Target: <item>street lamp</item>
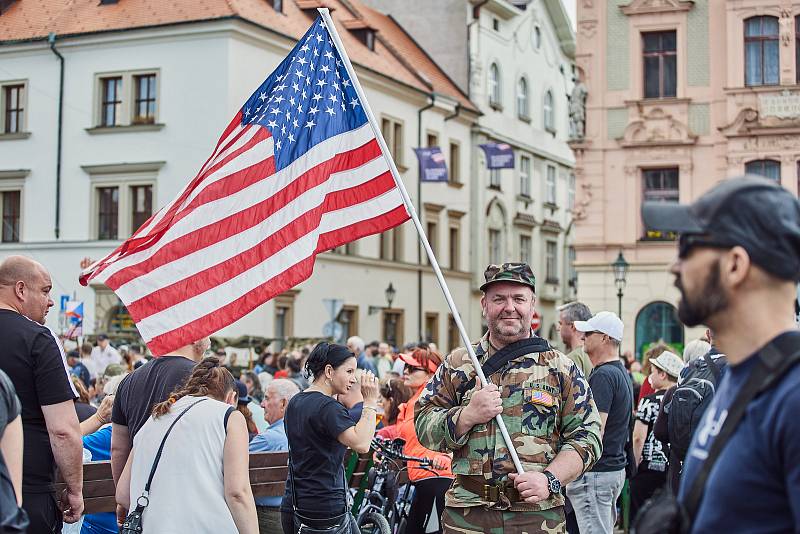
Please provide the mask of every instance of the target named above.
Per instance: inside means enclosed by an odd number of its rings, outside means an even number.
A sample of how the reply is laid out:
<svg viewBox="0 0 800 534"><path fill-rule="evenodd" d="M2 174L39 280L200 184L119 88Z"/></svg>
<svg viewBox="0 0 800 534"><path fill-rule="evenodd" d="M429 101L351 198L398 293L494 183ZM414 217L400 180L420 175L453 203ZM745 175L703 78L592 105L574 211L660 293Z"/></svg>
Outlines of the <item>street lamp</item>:
<svg viewBox="0 0 800 534"><path fill-rule="evenodd" d="M622 310L622 305L623 291L626 285L626 278L629 266L623 255L622 250L620 251L617 258L612 264L612 268L614 273L614 279L618 292L617 291L618 303L618 315L621 320Z"/></svg>
<svg viewBox="0 0 800 534"><path fill-rule="evenodd" d="M396 291L391 281L389 285L384 292L387 304L387 307L373 306L368 306L368 314L372 315L386 309L390 309L396 295Z"/></svg>

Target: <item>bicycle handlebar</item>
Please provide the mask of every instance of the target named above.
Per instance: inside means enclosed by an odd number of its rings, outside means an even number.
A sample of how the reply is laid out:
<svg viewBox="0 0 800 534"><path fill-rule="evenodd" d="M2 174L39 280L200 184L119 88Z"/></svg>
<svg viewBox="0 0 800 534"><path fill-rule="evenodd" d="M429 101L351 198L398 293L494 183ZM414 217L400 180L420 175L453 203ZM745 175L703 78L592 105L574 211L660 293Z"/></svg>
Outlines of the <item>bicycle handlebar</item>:
<svg viewBox="0 0 800 534"><path fill-rule="evenodd" d="M421 457L408 456L397 450L399 444L394 441L387 443L388 440L383 440L379 438L374 438L372 441L372 445L373 449L390 458L407 462L410 461L418 462L421 467L433 465L433 461L429 458Z"/></svg>

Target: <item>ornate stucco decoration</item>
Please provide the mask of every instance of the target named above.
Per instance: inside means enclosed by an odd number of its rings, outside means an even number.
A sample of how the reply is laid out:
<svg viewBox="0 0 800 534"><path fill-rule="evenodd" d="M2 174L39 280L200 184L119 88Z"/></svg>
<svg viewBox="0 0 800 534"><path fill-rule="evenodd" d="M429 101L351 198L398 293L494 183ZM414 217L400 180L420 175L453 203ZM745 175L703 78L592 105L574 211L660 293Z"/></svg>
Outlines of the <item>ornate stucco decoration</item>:
<svg viewBox="0 0 800 534"><path fill-rule="evenodd" d="M762 115L758 110L748 107L741 110L733 121L729 124L719 128L720 132L727 137L735 137L755 135L796 135L800 134L800 116L794 116L782 117L770 115Z"/></svg>
<svg viewBox="0 0 800 534"><path fill-rule="evenodd" d="M587 207L590 205L593 198L592 187L592 183L581 183L582 195L581 195L571 213L574 221L586 219L587 215Z"/></svg>
<svg viewBox="0 0 800 534"><path fill-rule="evenodd" d="M674 145L690 145L696 142L697 136L691 133L688 127L660 108L656 107L629 123L619 141L623 147Z"/></svg>
<svg viewBox="0 0 800 534"><path fill-rule="evenodd" d="M620 8L625 15L635 15L653 13L658 13L678 11L688 11L694 7L694 0L634 0L626 6Z"/></svg>

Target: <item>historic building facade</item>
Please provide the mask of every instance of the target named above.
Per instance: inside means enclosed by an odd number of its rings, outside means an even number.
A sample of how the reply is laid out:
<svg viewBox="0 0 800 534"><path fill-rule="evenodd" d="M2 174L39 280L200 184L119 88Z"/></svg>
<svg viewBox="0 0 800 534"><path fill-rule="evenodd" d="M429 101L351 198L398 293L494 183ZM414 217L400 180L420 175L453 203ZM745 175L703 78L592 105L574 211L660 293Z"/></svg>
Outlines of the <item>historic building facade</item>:
<svg viewBox="0 0 800 534"><path fill-rule="evenodd" d="M561 0L497 0L403 0L365 0L396 19L470 97L482 113L473 129L471 145L471 254L472 288L477 295L486 264L507 261L524 261L530 263L536 275L541 334L556 342L557 305L574 298L575 276L572 267L572 211L575 196L574 159L568 143L572 130L570 122L570 95L573 90L573 61L575 50L575 36ZM514 150L514 169L488 170L486 156L479 146L488 143L508 144Z"/></svg>
<svg viewBox="0 0 800 534"><path fill-rule="evenodd" d="M65 0L3 2L0 17L0 189L3 227L0 255L21 253L40 260L52 272L56 302L63 295L85 303L85 332L107 331L121 337L136 337L135 327L115 295L105 287L81 287L77 279L82 266L107 254L193 178L236 110L287 54L316 17L316 7L329 7L411 197L417 202L418 176L413 150L420 132L439 135L455 185L422 183L427 228L456 302L469 329L479 330L481 320L471 274L470 153L471 131L479 110L393 20L352 0L270 0L257 3L215 0L199 4L189 1L125 0L75 4ZM311 279L267 303L218 334L229 337L256 336L279 339L279 345L294 338L317 338L334 333L339 340L356 333L367 339L384 339L399 345L424 337L446 348L460 344L443 297L428 265L418 262L416 231L407 223L383 235L372 236L319 256ZM57 328L57 307L47 320Z"/></svg>
<svg viewBox="0 0 800 534"><path fill-rule="evenodd" d="M643 201L690 202L721 180L748 172L765 175L797 193L800 145L800 2L770 0L608 0L578 0L576 63L588 93L585 136L571 144L576 153L577 197L575 246L579 297L594 309L617 310L618 302L611 265L621 251L630 266L622 304L622 317L627 327L623 348L640 354L648 344L660 338L681 347L702 331L685 329L677 320L674 307L679 296L666 269L676 253L675 237L644 228L639 210Z"/></svg>

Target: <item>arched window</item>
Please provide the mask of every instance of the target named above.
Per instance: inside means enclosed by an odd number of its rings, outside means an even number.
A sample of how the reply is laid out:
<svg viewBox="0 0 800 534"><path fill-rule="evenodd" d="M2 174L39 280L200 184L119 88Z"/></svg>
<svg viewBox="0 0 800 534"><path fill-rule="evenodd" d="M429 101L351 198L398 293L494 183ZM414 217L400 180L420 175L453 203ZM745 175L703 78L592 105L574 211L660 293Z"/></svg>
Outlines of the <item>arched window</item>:
<svg viewBox="0 0 800 534"><path fill-rule="evenodd" d="M781 169L780 162L775 160L766 159L762 160L756 160L745 163L745 172L748 174L753 174L765 177L773 180L779 183L781 182Z"/></svg>
<svg viewBox="0 0 800 534"><path fill-rule="evenodd" d="M756 16L744 20L745 62L745 85L749 86L772 85L777 85L779 81L779 23L777 17L767 16Z"/></svg>
<svg viewBox="0 0 800 534"><path fill-rule="evenodd" d="M543 111L543 125L545 130L555 132L554 106L553 92L549 90L544 94Z"/></svg>
<svg viewBox="0 0 800 534"><path fill-rule="evenodd" d="M527 119L529 116L528 93L528 86L525 78L520 78L517 85L517 109L519 118Z"/></svg>
<svg viewBox="0 0 800 534"><path fill-rule="evenodd" d="M500 91L500 76L499 69L496 63L492 63L489 70L488 85L489 104L493 106L498 106L501 104Z"/></svg>
<svg viewBox="0 0 800 534"><path fill-rule="evenodd" d="M637 315L635 323L635 345L636 355L641 357L649 345L662 340L676 349L679 355L682 351L684 343L684 327L677 317L676 309L671 305L665 302L652 302L641 309Z"/></svg>

